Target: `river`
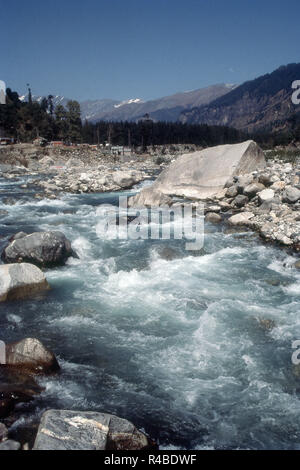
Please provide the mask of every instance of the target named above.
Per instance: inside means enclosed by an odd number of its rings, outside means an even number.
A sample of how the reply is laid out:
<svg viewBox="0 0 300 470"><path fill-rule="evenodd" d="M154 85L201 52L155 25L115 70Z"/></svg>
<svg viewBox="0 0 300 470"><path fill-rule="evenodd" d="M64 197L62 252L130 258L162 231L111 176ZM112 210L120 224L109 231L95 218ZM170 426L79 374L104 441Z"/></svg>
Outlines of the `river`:
<svg viewBox="0 0 300 470"><path fill-rule="evenodd" d="M205 244L201 253L187 252L183 241L112 240L98 237L96 229L98 207L104 204L117 204L119 193L78 195L67 194L56 200L34 200L35 188L21 189L27 178L22 177L15 180L0 179L0 210L9 212L0 216L0 250L4 246L8 237L19 231L61 230L72 242L80 259L69 259L66 266L45 271L52 290L34 299L0 304L0 339L8 342L28 337L37 337L56 353L62 369L58 376L38 378L45 389L32 405L24 407L15 427L34 420L47 408L103 411L113 413L130 420L157 440L163 449L300 449L300 371L292 363L292 342L300 338L300 273L290 267L294 259L276 247L265 245L251 232L232 233L223 226L206 225ZM17 203L9 205L5 197L14 197ZM165 255L166 247L173 250L171 258Z"/></svg>

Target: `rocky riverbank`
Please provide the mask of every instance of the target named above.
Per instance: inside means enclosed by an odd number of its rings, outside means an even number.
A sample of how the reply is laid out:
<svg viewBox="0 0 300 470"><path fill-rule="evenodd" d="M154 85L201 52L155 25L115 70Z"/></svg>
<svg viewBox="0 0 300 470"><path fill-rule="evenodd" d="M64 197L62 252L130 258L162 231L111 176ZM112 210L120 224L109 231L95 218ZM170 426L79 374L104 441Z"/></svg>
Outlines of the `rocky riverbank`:
<svg viewBox="0 0 300 470"><path fill-rule="evenodd" d="M241 176L232 178L228 183L221 194L205 202L206 220L216 222L226 221L233 226L245 226L258 231L263 239L291 248L296 252L300 252L300 160L293 163L283 163L275 159L268 161L265 169Z"/></svg>

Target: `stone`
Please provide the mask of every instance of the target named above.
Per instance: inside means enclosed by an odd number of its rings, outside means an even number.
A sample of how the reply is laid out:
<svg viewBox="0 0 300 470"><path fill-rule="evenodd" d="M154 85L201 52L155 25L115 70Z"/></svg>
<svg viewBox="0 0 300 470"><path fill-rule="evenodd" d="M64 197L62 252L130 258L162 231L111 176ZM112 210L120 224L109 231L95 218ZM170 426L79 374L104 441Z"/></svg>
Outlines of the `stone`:
<svg viewBox="0 0 300 470"><path fill-rule="evenodd" d="M53 166L55 162L54 161L51 157L47 156L43 157L41 160L40 159L38 163L46 166Z"/></svg>
<svg viewBox="0 0 300 470"><path fill-rule="evenodd" d="M296 203L300 198L300 190L296 188L291 186L287 186L282 196L282 198L283 202L292 203Z"/></svg>
<svg viewBox="0 0 300 470"><path fill-rule="evenodd" d="M295 268L299 270L300 270L300 260L298 260L294 265Z"/></svg>
<svg viewBox="0 0 300 470"><path fill-rule="evenodd" d="M28 234L24 232L18 232L18 233L12 236L9 240L11 242L15 240L23 238L27 236Z"/></svg>
<svg viewBox="0 0 300 470"><path fill-rule="evenodd" d="M131 207L169 207L172 203L172 199L168 196L159 191L153 191L152 187L146 188L136 195L128 199L128 206Z"/></svg>
<svg viewBox="0 0 300 470"><path fill-rule="evenodd" d="M258 199L261 204L265 202L271 201L274 198L275 194L273 190L271 189L264 189L264 190L258 193L257 192Z"/></svg>
<svg viewBox="0 0 300 470"><path fill-rule="evenodd" d="M19 442L12 440L7 440L1 443L0 444L0 451L17 451L21 449L21 445Z"/></svg>
<svg viewBox="0 0 300 470"><path fill-rule="evenodd" d="M231 225L235 226L244 225L249 225L249 222L251 225L251 221L250 219L254 217L254 214L250 212L242 212L242 213L234 215L228 219L228 223Z"/></svg>
<svg viewBox="0 0 300 470"><path fill-rule="evenodd" d="M263 173L265 174L261 174L258 179L259 183L263 184L265 186L269 186L273 183L272 176L269 174Z"/></svg>
<svg viewBox="0 0 300 470"><path fill-rule="evenodd" d="M59 366L55 355L49 350L36 338L26 338L18 342L9 344L6 345L6 365L20 368L32 371L38 373L51 373L59 370Z"/></svg>
<svg viewBox="0 0 300 470"><path fill-rule="evenodd" d="M275 192L282 191L285 187L286 185L284 181L278 181L274 183L270 186L270 189L274 190Z"/></svg>
<svg viewBox="0 0 300 470"><path fill-rule="evenodd" d="M254 141L247 141L240 144L230 145L223 145L205 149L200 151L182 155L163 171L152 186L141 191L134 199L133 204L137 206L152 204L152 193L161 193L167 196L183 196L188 198L203 199L214 196L223 190L226 183L232 176L248 174L257 169L263 169L266 164L263 152Z"/></svg>
<svg viewBox="0 0 300 470"><path fill-rule="evenodd" d="M208 212L205 216L205 220L206 222L215 223L220 223L222 221L222 217L218 214L213 212Z"/></svg>
<svg viewBox="0 0 300 470"><path fill-rule="evenodd" d="M2 260L6 263L14 263L25 262L33 264L40 267L50 267L63 265L70 256L77 256L72 249L70 241L65 236L62 232L56 231L51 231L47 232L36 232L13 240L4 250L2 254Z"/></svg>
<svg viewBox="0 0 300 470"><path fill-rule="evenodd" d="M145 450L152 445L151 441L130 422L109 414L96 412L86 412L62 410L49 410L43 414L34 445L33 450L141 450Z"/></svg>
<svg viewBox="0 0 300 470"><path fill-rule="evenodd" d="M42 271L36 266L26 263L16 264L0 265L0 302L11 300L21 299L49 289L49 285Z"/></svg>
<svg viewBox="0 0 300 470"><path fill-rule="evenodd" d="M249 201L248 197L244 195L238 195L234 200L232 204L236 207L240 208L246 205Z"/></svg>
<svg viewBox="0 0 300 470"><path fill-rule="evenodd" d="M136 172L132 171L116 171L118 172L114 172L112 177L115 184L123 189L131 188L134 184L140 180L140 178L138 177Z"/></svg>
<svg viewBox="0 0 300 470"><path fill-rule="evenodd" d="M261 183L253 183L245 187L243 193L251 199L252 198L259 192L264 190L265 188L265 186Z"/></svg>
<svg viewBox="0 0 300 470"><path fill-rule="evenodd" d="M225 194L225 196L229 198L233 198L237 196L238 192L238 191L236 186L232 186L228 188Z"/></svg>
<svg viewBox="0 0 300 470"><path fill-rule="evenodd" d="M252 184L253 180L253 175L251 174L247 174L249 175L242 175L238 177L236 186L237 186L238 193L243 194L245 188L251 184Z"/></svg>
<svg viewBox="0 0 300 470"><path fill-rule="evenodd" d="M0 442L6 439L7 439L8 435L8 430L6 426L2 423L0 423Z"/></svg>

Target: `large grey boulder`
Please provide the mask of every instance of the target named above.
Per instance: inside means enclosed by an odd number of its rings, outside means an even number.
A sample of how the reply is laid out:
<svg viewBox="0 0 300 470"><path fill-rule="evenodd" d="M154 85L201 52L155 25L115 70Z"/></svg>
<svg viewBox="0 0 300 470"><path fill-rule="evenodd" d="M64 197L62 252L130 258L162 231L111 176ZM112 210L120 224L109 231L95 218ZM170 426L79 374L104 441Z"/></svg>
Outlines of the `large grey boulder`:
<svg viewBox="0 0 300 470"><path fill-rule="evenodd" d="M49 289L48 283L42 271L37 267L33 265L25 263L18 264L0 265L0 302L11 300L21 299L45 290Z"/></svg>
<svg viewBox="0 0 300 470"><path fill-rule="evenodd" d="M148 449L153 443L129 421L117 417L109 414L96 412L85 412L62 410L49 410L43 414L34 445L33 450L139 450Z"/></svg>
<svg viewBox="0 0 300 470"><path fill-rule="evenodd" d="M20 341L6 345L6 366L11 366L38 373L49 373L59 371L59 366L57 360L54 354L49 350L36 338L26 338Z"/></svg>
<svg viewBox="0 0 300 470"><path fill-rule="evenodd" d="M187 154L181 156L162 172L156 181L151 187L141 191L135 198L133 202L134 206L142 206L146 201L149 206L152 202L151 193L161 193L167 196L183 196L188 198L203 199L216 195L222 191L228 181L234 176L248 174L256 170L265 168L266 162L263 152L257 144L253 141L249 140L240 144L230 145L222 145Z"/></svg>
<svg viewBox="0 0 300 470"><path fill-rule="evenodd" d="M75 254L69 241L62 232L56 231L50 231L48 232L36 232L29 235L25 235L14 239L5 249L2 254L2 260L6 263L13 263L26 262L34 264L40 267L51 267L61 265L63 265L69 257Z"/></svg>

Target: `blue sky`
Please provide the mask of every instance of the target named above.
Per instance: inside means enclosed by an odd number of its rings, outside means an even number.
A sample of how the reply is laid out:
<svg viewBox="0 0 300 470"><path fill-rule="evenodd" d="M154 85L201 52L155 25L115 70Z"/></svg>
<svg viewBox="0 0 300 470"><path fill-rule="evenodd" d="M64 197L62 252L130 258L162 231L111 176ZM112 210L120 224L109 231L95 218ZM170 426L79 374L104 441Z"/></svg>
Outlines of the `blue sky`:
<svg viewBox="0 0 300 470"><path fill-rule="evenodd" d="M79 100L105 98L126 99L135 97L150 99L182 91L200 88L215 83L239 83L272 71L280 65L300 61L300 4L299 0L184 0L26 0L0 1L1 10L0 47L0 78L21 94L25 92L26 82L30 83L34 94L59 94Z"/></svg>

